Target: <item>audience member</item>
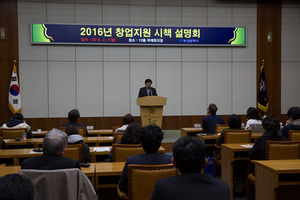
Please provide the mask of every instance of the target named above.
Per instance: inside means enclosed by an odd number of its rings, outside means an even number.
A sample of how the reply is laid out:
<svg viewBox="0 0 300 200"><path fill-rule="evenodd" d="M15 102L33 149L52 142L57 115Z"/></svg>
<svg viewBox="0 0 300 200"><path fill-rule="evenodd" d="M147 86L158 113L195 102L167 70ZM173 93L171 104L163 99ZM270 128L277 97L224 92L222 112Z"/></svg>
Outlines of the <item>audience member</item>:
<svg viewBox="0 0 300 200"><path fill-rule="evenodd" d="M253 107L249 107L247 111L247 120L245 128L247 130L251 128L249 127L253 124L262 124L261 118L258 113L258 110L257 109Z"/></svg>
<svg viewBox="0 0 300 200"><path fill-rule="evenodd" d="M67 126L65 132L67 133L68 137L68 144L82 144L82 163L88 163L90 159L90 150L88 145L84 143L84 139L80 134L78 127L74 124L71 124Z"/></svg>
<svg viewBox="0 0 300 200"><path fill-rule="evenodd" d="M75 124L78 127L86 127L85 125L78 123L79 117L80 119L80 114L78 109L74 109L72 110L68 113L68 115L69 123L63 125L60 127L66 127L71 124ZM88 137L88 132L86 129L86 137Z"/></svg>
<svg viewBox="0 0 300 200"><path fill-rule="evenodd" d="M36 156L29 158L26 159L22 162L21 169L29 169L46 170L50 170L70 168L78 168L80 169L79 163L71 158L63 157L62 156L66 147L68 141L68 137L66 133L60 130L54 128L48 132L47 133L44 138L43 143L43 155L39 156Z"/></svg>
<svg viewBox="0 0 300 200"><path fill-rule="evenodd" d="M208 134L215 134L215 128L216 124L225 124L221 116L216 115L216 113L218 109L216 105L211 103L207 109L207 114L210 115L204 118L203 119L203 130Z"/></svg>
<svg viewBox="0 0 300 200"><path fill-rule="evenodd" d="M140 140L139 133L140 129L142 128L141 125L135 122L133 122L129 124L129 125L126 129L121 139L121 142L117 143L120 144L140 144ZM104 161L111 162L112 162L112 151L111 151L108 157L109 158Z"/></svg>
<svg viewBox="0 0 300 200"><path fill-rule="evenodd" d="M229 128L225 128L220 135L216 141L216 145L219 146L224 143L224 130L243 130L245 129L241 128L241 120L239 116L235 114L234 114L229 117L228 122ZM214 158L218 160L221 159L221 150L222 149L218 148L213 152Z"/></svg>
<svg viewBox="0 0 300 200"><path fill-rule="evenodd" d="M132 115L130 114L126 114L123 118L123 123L122 127L121 127L117 129L116 128L116 132L124 132L130 123L134 122L134 119Z"/></svg>
<svg viewBox="0 0 300 200"><path fill-rule="evenodd" d="M0 200L33 200L34 198L34 187L31 181L26 178L25 178L18 174L8 174L0 179Z"/></svg>
<svg viewBox="0 0 300 200"><path fill-rule="evenodd" d="M142 128L139 133L141 144L145 152L144 154L140 154L128 157L123 170L122 173L121 178L119 182L119 187L120 191L127 193L128 191L128 170L127 168L128 164L133 164L152 165L167 164L171 164L171 160L172 156L167 154L161 154L157 153L159 148L160 148L163 137L163 133L159 127L155 125L149 125Z"/></svg>
<svg viewBox="0 0 300 200"><path fill-rule="evenodd" d="M24 118L22 114L20 113L15 113L12 117L12 119L11 119L4 124L3 123L2 128L26 128L27 130L27 138L31 138L33 137L32 135L31 128L26 122L25 120L24 122Z"/></svg>
<svg viewBox="0 0 300 200"><path fill-rule="evenodd" d="M289 118L286 122L285 126L281 129L281 134L286 137L288 138L289 136L289 130L300 130L300 108L298 107L292 107L288 110L287 114Z"/></svg>
<svg viewBox="0 0 300 200"><path fill-rule="evenodd" d="M132 122L126 129L121 139L121 144L139 144L140 142L140 137L139 133L142 128L141 125L135 122Z"/></svg>
<svg viewBox="0 0 300 200"><path fill-rule="evenodd" d="M283 137L280 132L280 125L279 121L276 117L270 116L266 116L268 117L265 117L262 123L263 127L264 127L265 131L261 137L257 138L254 144L252 149L250 150L249 155L250 159L259 160L265 160L265 154L266 142L267 140L276 141L285 141L288 139L284 137Z"/></svg>
<svg viewBox="0 0 300 200"><path fill-rule="evenodd" d="M217 179L213 178L205 173L201 173L201 170L204 169L207 163L206 154L207 150L205 145L202 141L197 138L189 136L185 136L178 139L175 143L173 147L173 156L172 161L178 172L178 175L171 177L158 179L152 194L152 200L187 200L201 199L220 200L230 200L230 190L228 186L224 181Z"/></svg>

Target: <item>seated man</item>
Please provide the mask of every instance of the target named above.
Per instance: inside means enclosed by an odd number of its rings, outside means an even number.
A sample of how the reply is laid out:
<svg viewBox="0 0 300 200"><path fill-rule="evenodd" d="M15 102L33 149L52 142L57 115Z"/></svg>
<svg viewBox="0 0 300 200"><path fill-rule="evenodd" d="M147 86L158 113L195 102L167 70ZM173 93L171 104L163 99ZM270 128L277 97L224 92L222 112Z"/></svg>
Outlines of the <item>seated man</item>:
<svg viewBox="0 0 300 200"><path fill-rule="evenodd" d="M68 137L66 133L60 130L54 128L48 132L47 133L44 138L43 143L43 155L39 156L37 156L26 159L22 162L21 169L28 169L47 170L51 170L71 168L78 168L80 169L79 163L71 158L63 157L62 156L68 142Z"/></svg>
<svg viewBox="0 0 300 200"><path fill-rule="evenodd" d="M189 200L198 199L221 200L230 200L230 190L227 184L223 181L212 177L204 173L201 173L201 170L207 165L206 154L207 150L205 144L199 139L194 137L186 136L178 139L175 143L173 147L173 156L172 161L178 172L178 175L173 177L165 178L158 179L152 194L152 200L174 200L172 199L181 200Z"/></svg>
<svg viewBox="0 0 300 200"><path fill-rule="evenodd" d="M145 154L140 154L128 157L123 170L119 183L119 187L120 191L127 193L128 191L128 170L127 168L128 164L154 165L165 164L171 164L171 160L172 156L167 154L161 154L157 153L159 148L160 148L162 139L163 139L163 133L159 127L155 125L149 125L142 128L139 133L141 144L145 152Z"/></svg>
<svg viewBox="0 0 300 200"><path fill-rule="evenodd" d="M75 124L78 127L85 127L85 125L81 124L80 124L77 122L80 117L80 115L79 110L75 109L74 109L72 110L68 113L68 115L69 123L63 125L60 127L66 127L71 124ZM86 131L86 137L88 137L88 131Z"/></svg>
<svg viewBox="0 0 300 200"><path fill-rule="evenodd" d="M140 88L138 96L138 98L146 96L157 96L157 93L155 88L151 87L152 83L152 80L150 79L146 79L145 82L145 87Z"/></svg>
<svg viewBox="0 0 300 200"><path fill-rule="evenodd" d="M289 138L289 130L300 130L300 108L298 107L292 107L288 110L287 114L289 118L286 122L285 126L281 129L281 134L286 137Z"/></svg>
<svg viewBox="0 0 300 200"><path fill-rule="evenodd" d="M15 113L12 118L13 119L11 119L4 124L3 123L2 128L27 128L27 135L26 133L27 138L32 138L33 136L32 137L31 127L23 120L24 118L22 114L20 113Z"/></svg>
<svg viewBox="0 0 300 200"><path fill-rule="evenodd" d="M215 134L215 128L216 124L225 124L221 116L216 115L216 113L218 109L216 105L211 103L207 109L207 114L210 115L204 118L203 119L203 128L204 132L208 133L209 134Z"/></svg>

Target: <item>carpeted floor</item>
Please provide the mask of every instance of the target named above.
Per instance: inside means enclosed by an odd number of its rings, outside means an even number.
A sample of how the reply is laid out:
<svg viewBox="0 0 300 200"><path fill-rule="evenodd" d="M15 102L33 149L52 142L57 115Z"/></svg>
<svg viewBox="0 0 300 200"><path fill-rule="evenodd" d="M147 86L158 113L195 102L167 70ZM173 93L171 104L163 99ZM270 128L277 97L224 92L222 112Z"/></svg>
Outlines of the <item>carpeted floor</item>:
<svg viewBox="0 0 300 200"><path fill-rule="evenodd" d="M169 143L173 142L174 143L177 139L181 137L181 131L179 130L163 130L164 134L164 138L162 142L163 143Z"/></svg>

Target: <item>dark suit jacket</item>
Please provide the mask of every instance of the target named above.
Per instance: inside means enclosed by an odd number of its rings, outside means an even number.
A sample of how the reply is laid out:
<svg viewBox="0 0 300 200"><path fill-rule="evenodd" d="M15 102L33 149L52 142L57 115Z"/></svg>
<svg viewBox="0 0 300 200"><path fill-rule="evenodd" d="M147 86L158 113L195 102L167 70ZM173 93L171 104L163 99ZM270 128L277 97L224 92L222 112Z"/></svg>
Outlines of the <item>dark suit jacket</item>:
<svg viewBox="0 0 300 200"><path fill-rule="evenodd" d="M127 193L128 191L128 170L127 168L128 164L133 164L152 165L167 164L171 164L172 162L171 160L172 156L168 154L148 153L144 153L146 154L140 154L128 157L124 167L122 173L121 177L119 181L119 189L123 192Z"/></svg>
<svg viewBox="0 0 300 200"><path fill-rule="evenodd" d="M162 178L157 180L155 187L152 194L152 200L194 200L198 199L221 200L230 200L230 190L228 186L224 181L217 179L213 178L206 174L202 174L192 173L190 174L184 174L167 178Z"/></svg>
<svg viewBox="0 0 300 200"><path fill-rule="evenodd" d="M215 125L218 124L225 124L221 116L215 115L210 115L204 118L203 119L203 130L207 133L215 134Z"/></svg>
<svg viewBox="0 0 300 200"><path fill-rule="evenodd" d="M141 87L139 93L138 98L146 96L148 96L146 89L146 87L142 87L142 89ZM150 92L149 96L157 96L156 89L152 87L150 88Z"/></svg>
<svg viewBox="0 0 300 200"><path fill-rule="evenodd" d="M28 169L47 170L53 170L71 168L78 168L80 169L79 163L77 161L70 158L60 156L56 155L44 155L44 154L41 156L37 156L26 159L22 162L21 169Z"/></svg>

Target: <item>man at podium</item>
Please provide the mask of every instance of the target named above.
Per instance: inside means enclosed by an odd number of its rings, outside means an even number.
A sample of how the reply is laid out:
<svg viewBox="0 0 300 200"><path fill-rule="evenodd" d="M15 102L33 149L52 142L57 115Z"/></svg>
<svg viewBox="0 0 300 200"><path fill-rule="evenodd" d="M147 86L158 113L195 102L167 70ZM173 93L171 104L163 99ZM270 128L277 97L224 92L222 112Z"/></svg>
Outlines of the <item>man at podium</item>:
<svg viewBox="0 0 300 200"><path fill-rule="evenodd" d="M152 82L152 80L150 79L146 79L145 82L145 87L140 88L140 89L139 93L138 98L146 96L157 96L156 89L152 87L151 88Z"/></svg>

